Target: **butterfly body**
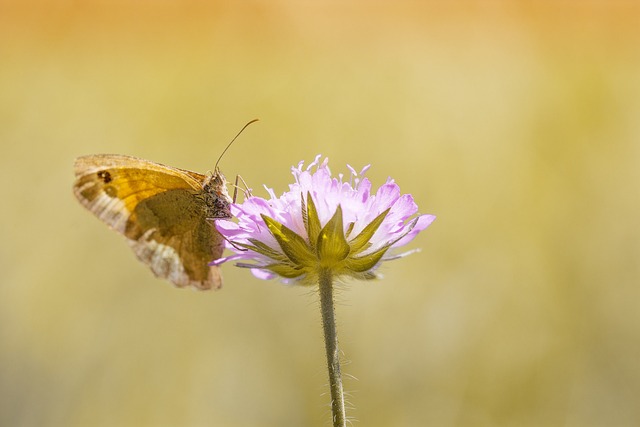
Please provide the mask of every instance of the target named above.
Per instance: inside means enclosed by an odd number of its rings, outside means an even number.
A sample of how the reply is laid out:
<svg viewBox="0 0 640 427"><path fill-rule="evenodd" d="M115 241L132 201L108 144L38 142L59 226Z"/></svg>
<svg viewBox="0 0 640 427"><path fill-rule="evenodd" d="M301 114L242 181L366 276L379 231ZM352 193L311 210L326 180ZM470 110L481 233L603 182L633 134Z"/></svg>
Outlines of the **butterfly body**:
<svg viewBox="0 0 640 427"><path fill-rule="evenodd" d="M102 154L79 157L75 162L75 175L74 194L85 207L111 228L123 235L139 259L148 265L157 277L166 278L178 287L190 286L199 289L218 289L222 283L219 267L208 265L212 261L222 256L225 241L215 228L214 219L230 218L230 205L232 201L227 192L225 177L217 170L207 176L130 156Z"/></svg>

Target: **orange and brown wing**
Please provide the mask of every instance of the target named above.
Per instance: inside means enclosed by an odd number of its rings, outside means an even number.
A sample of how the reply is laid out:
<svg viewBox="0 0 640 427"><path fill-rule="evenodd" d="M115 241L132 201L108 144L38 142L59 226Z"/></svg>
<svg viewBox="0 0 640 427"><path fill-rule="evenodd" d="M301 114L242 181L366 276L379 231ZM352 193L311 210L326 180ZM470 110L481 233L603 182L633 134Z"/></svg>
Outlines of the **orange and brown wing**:
<svg viewBox="0 0 640 427"><path fill-rule="evenodd" d="M206 220L204 200L201 196L204 176L133 157L118 155L92 155L78 158L75 163L76 181L74 187L74 192L80 203L113 229L124 235L139 259L148 264L156 275L167 279L179 287L192 286L198 289L220 288L222 281L219 268L207 265L222 255L223 241L213 224Z"/></svg>

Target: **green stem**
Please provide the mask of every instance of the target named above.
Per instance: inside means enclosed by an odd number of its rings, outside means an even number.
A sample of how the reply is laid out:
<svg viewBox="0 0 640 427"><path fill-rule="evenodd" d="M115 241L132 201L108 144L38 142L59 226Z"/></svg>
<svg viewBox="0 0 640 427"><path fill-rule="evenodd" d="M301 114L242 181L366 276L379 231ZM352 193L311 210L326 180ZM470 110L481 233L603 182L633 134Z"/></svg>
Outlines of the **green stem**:
<svg viewBox="0 0 640 427"><path fill-rule="evenodd" d="M335 314L333 296L333 282L330 270L321 270L319 278L319 289L326 353L330 387L333 422L334 427L346 427L346 417L343 387L341 375L337 334L336 331Z"/></svg>

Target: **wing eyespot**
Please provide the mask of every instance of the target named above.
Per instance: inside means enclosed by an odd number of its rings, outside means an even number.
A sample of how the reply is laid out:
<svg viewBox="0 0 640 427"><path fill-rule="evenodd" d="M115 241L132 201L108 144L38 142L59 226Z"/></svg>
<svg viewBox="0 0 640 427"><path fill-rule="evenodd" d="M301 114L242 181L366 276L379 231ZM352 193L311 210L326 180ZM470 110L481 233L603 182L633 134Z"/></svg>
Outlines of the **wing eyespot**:
<svg viewBox="0 0 640 427"><path fill-rule="evenodd" d="M116 187L111 185L108 185L104 187L104 191L106 195L112 198L116 198L117 196L117 191Z"/></svg>
<svg viewBox="0 0 640 427"><path fill-rule="evenodd" d="M98 172L97 173L97 177L105 184L107 184L111 182L113 180L109 171L100 171Z"/></svg>

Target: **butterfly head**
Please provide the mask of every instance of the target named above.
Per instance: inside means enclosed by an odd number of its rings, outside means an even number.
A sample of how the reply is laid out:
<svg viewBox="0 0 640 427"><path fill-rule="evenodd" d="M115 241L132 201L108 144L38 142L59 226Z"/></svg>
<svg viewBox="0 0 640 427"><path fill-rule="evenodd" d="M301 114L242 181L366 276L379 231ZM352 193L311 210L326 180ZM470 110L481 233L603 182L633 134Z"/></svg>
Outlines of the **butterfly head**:
<svg viewBox="0 0 640 427"><path fill-rule="evenodd" d="M227 218L231 218L230 207L231 203L233 202L227 191L227 180L217 167L214 172L209 172L206 177L203 184L203 190L206 200L206 205L208 208L208 212L207 217L212 219Z"/></svg>

